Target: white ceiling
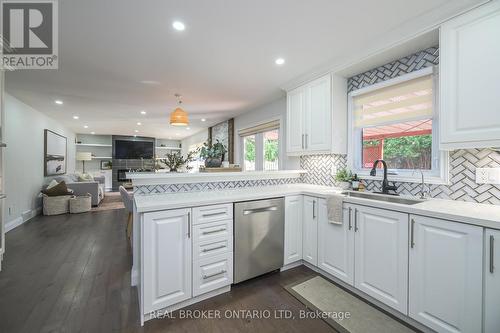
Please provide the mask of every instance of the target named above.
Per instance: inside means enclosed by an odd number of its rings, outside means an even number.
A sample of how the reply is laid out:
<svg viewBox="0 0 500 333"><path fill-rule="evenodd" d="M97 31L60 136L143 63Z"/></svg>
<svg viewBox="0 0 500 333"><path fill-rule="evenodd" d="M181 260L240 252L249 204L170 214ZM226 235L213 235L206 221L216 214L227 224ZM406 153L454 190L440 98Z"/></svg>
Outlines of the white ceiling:
<svg viewBox="0 0 500 333"><path fill-rule="evenodd" d="M151 0L147 1L127 0L59 0L59 60L59 70L22 70L6 74L6 90L24 102L60 121L78 133L116 134L133 135L136 128L141 131L137 134L165 138L183 138L205 127L283 96L281 86L317 68L361 54L368 48L387 40L388 35L394 40L427 28L480 1L474 0L354 0L345 1L319 0ZM168 115L175 106L174 95L177 91L184 96L184 109L189 112L192 124L189 130L168 125ZM170 26L175 19L186 23L186 31L176 31ZM285 65L278 67L273 61L278 57L286 58ZM65 102L60 106L53 103L57 98ZM157 84L145 84L140 81L157 81ZM201 123L200 118L208 118L206 123ZM73 115L78 115L80 119L74 120ZM148 115L139 114L144 109Z"/></svg>

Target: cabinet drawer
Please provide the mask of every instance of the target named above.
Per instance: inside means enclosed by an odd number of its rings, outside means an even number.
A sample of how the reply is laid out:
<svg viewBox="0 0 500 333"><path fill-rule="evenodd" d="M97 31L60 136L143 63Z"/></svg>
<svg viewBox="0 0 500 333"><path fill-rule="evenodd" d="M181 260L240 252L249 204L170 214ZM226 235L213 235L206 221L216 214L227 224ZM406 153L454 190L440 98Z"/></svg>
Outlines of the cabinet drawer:
<svg viewBox="0 0 500 333"><path fill-rule="evenodd" d="M233 252L229 252L224 254L209 258L202 259L194 262L193 271L193 296L197 296L222 287L230 285L233 279Z"/></svg>
<svg viewBox="0 0 500 333"><path fill-rule="evenodd" d="M194 243L193 248L193 260L195 261L200 260L211 257L216 256L229 252L233 251L233 237L223 237L218 240L212 240L198 243Z"/></svg>
<svg viewBox="0 0 500 333"><path fill-rule="evenodd" d="M233 238L233 220L221 220L223 221L218 221L196 225L193 226L193 243L199 243L204 242L212 240L226 239Z"/></svg>
<svg viewBox="0 0 500 333"><path fill-rule="evenodd" d="M196 225L214 221L218 221L228 219L233 219L233 204L231 203L229 204L213 205L209 206L197 207L193 208L193 225Z"/></svg>

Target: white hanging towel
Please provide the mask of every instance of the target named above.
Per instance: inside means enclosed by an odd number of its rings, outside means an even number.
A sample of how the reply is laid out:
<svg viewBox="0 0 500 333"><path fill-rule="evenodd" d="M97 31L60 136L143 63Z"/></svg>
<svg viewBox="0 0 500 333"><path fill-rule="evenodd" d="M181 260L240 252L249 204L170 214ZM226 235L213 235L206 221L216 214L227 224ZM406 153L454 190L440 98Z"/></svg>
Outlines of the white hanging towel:
<svg viewBox="0 0 500 333"><path fill-rule="evenodd" d="M334 224L342 225L343 221L343 196L339 194L334 194L327 197L328 221L329 223Z"/></svg>

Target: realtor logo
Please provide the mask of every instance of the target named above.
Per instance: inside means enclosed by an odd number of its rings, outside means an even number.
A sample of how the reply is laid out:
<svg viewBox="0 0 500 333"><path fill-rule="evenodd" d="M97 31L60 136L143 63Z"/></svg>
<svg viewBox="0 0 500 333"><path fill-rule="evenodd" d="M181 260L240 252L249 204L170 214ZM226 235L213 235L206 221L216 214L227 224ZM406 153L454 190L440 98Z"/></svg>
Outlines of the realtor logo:
<svg viewBox="0 0 500 333"><path fill-rule="evenodd" d="M1 15L2 21L0 34L1 38L1 58L0 69L57 69L58 65L58 58L57 53L58 49L57 0L33 1L29 1L1 0Z"/></svg>

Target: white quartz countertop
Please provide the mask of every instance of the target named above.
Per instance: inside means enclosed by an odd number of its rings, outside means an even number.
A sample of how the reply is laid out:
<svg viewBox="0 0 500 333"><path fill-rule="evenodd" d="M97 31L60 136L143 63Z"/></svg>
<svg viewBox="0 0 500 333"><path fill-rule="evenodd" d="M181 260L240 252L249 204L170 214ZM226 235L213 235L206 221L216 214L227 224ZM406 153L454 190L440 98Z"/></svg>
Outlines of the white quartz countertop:
<svg viewBox="0 0 500 333"><path fill-rule="evenodd" d="M142 195L135 196L136 211L140 213L163 210L244 201L254 200L302 194L325 198L334 193L339 193L343 191L337 188L307 184L289 184L291 185L268 186L198 192L188 192ZM417 204L409 205L386 202L363 198L351 197L345 197L344 202L369 206L379 208L449 220L496 229L500 229L500 206L449 200L435 199L429 199Z"/></svg>

